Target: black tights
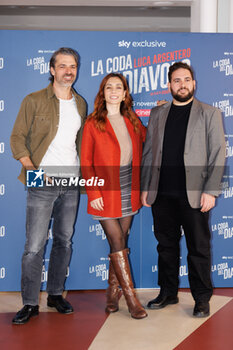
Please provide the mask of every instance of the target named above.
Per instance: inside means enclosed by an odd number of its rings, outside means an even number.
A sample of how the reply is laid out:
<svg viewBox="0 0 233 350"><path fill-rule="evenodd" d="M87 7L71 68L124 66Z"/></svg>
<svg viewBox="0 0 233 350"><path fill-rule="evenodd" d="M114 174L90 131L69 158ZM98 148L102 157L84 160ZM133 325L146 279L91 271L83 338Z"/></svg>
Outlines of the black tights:
<svg viewBox="0 0 233 350"><path fill-rule="evenodd" d="M132 220L132 216L129 216L117 219L112 219L100 220L100 222L102 226L108 240L110 247L110 253L116 252L125 249L127 244L128 232L131 225Z"/></svg>

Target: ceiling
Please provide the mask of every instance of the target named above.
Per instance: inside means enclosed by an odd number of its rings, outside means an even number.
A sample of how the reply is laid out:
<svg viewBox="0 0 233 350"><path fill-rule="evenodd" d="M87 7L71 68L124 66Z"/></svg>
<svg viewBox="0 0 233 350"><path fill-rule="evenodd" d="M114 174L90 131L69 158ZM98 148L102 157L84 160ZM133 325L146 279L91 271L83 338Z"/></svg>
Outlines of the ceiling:
<svg viewBox="0 0 233 350"><path fill-rule="evenodd" d="M0 0L0 29L55 30L100 30L159 31L177 31L186 32L190 31L191 1L152 1L142 0L138 1L132 0L119 0L115 1L111 0L33 0Z"/></svg>
<svg viewBox="0 0 233 350"><path fill-rule="evenodd" d="M189 6L197 0L179 0L175 1L171 0L166 1L152 0L117 0L117 4L115 0L0 0L0 5L13 6L54 6L126 6L126 7L130 6L139 7L144 6L148 7L159 6Z"/></svg>
<svg viewBox="0 0 233 350"><path fill-rule="evenodd" d="M92 16L110 16L114 15L117 16L121 15L125 17L141 16L150 17L186 17L190 15L190 8L185 6L181 7L169 7L165 6L161 7L135 7L123 6L125 7L117 6L105 6L104 8L100 6L69 6L65 7L61 6L0 6L0 15L14 15L18 16L23 15L27 15L34 16L39 15L48 16L52 15L57 16L87 15Z"/></svg>

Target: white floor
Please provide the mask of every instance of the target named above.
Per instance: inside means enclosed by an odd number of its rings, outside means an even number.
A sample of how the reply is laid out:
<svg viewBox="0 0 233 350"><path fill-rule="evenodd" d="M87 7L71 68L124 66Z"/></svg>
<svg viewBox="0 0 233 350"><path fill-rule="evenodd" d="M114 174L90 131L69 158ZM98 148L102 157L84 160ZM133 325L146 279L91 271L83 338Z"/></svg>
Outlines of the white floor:
<svg viewBox="0 0 233 350"><path fill-rule="evenodd" d="M123 295L120 300L120 310L110 315L89 348L89 350L124 350L128 349L137 350L172 350L209 318L195 318L192 315L194 302L190 293L179 292L179 303L175 305L170 305L163 309L157 310L147 310L148 314L147 318L140 320L136 320L131 318L126 305ZM233 298L229 297L215 295L211 298L210 307L211 314L210 317L220 309ZM145 306L149 300L155 298L158 291L150 290L139 290L137 293L142 304Z"/></svg>

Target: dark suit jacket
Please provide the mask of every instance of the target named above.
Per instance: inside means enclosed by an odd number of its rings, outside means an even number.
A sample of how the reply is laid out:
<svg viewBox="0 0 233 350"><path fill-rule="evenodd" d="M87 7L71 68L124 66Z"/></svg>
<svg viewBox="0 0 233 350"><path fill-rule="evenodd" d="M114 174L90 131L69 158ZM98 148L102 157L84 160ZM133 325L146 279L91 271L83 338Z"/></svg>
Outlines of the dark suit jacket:
<svg viewBox="0 0 233 350"><path fill-rule="evenodd" d="M194 99L191 110L186 135L184 154L184 162L185 166L187 197L192 208L200 208L200 199L203 192L217 196L221 193L221 180L224 168L225 156L225 140L222 122L221 112L216 108ZM171 105L171 103L167 103L152 109L148 126L146 141L144 147L142 160L141 181L141 191L148 191L147 203L152 205L157 196L162 156L164 131L166 122Z"/></svg>

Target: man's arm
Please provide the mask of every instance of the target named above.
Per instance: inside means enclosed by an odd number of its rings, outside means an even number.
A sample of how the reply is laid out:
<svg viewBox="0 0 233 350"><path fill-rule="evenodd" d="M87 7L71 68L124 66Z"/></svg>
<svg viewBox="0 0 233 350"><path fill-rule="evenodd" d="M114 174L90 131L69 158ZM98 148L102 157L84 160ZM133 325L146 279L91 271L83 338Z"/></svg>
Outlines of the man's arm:
<svg viewBox="0 0 233 350"><path fill-rule="evenodd" d="M147 202L147 197L151 178L152 158L152 145L153 129L152 118L150 117L147 129L146 138L144 146L143 151L141 166L141 200L143 205L146 206L150 206Z"/></svg>
<svg viewBox="0 0 233 350"><path fill-rule="evenodd" d="M11 149L13 154L13 156L16 160L20 160L22 158L30 158L30 153L27 147L27 137L31 127L33 121L34 115L34 105L31 97L27 96L22 103L17 117L13 128L10 140ZM23 159L24 164L28 164L28 159Z"/></svg>
<svg viewBox="0 0 233 350"><path fill-rule="evenodd" d="M208 173L207 180L204 186L204 189L202 194L200 203L202 212L206 212L210 210L215 206L216 198L221 192L220 186L223 173L224 169L225 157L225 138L222 121L221 112L218 110L216 108L211 117L209 125L208 136L208 147L209 151L208 160L208 168L207 166Z"/></svg>
<svg viewBox="0 0 233 350"><path fill-rule="evenodd" d="M225 159L225 137L223 127L221 113L219 109L215 109L210 118L208 129L208 157L207 172L207 176L206 181L204 185L203 192L204 193L217 197L221 192L221 182L224 169Z"/></svg>

